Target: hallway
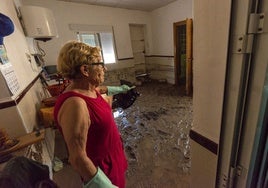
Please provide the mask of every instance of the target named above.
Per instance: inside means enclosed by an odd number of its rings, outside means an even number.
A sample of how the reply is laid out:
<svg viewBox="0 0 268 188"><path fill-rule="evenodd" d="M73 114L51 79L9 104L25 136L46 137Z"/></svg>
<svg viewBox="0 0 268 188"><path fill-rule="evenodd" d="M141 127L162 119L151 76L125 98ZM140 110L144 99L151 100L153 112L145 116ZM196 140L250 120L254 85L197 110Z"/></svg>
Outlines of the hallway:
<svg viewBox="0 0 268 188"><path fill-rule="evenodd" d="M141 94L130 108L125 110L119 109L114 112L115 119L122 136L129 164L127 174L127 188L190 188L189 179L191 162L190 161L190 147L188 133L192 123L192 98L184 96L184 92L176 87L170 84L155 82L149 82L135 88ZM80 180L68 177L77 177L75 173L71 170L69 166L65 166L62 170L56 172L54 178L60 187L70 187ZM55 156L61 158L59 151L60 146L56 144L55 152Z"/></svg>

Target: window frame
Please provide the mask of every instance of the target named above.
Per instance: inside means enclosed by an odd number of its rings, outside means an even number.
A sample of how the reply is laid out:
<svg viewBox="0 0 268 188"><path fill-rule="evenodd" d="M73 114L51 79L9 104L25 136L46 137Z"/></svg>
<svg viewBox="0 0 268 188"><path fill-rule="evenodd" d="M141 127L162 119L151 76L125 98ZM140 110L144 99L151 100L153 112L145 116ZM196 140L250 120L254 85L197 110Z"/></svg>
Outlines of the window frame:
<svg viewBox="0 0 268 188"><path fill-rule="evenodd" d="M98 42L99 42L99 46L102 50L101 51L102 58L105 64L112 64L117 63L117 54L114 35L113 28L112 26L96 25L75 24L74 24L69 24L69 26L70 30L75 31L76 35L78 41L83 41L81 35L92 35L97 36ZM112 49L114 58L112 62L105 62L103 47L103 43L101 37L101 33L107 33L111 34L112 38L111 39L112 45Z"/></svg>

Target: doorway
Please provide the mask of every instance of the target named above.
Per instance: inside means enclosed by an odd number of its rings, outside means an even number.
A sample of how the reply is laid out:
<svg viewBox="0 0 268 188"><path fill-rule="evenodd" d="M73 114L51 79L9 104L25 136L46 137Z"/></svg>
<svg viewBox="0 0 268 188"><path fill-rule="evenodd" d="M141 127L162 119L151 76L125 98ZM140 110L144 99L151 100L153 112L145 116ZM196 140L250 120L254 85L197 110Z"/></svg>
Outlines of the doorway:
<svg viewBox="0 0 268 188"><path fill-rule="evenodd" d="M193 90L192 81L192 76L193 78L192 71L192 35L193 37L192 30L192 19L186 19L186 20L174 23L173 25L174 41L174 66L175 80L175 84L181 89L185 90L185 94L188 95L192 95Z"/></svg>
<svg viewBox="0 0 268 188"><path fill-rule="evenodd" d="M136 79L143 82L148 78L148 75L145 62L145 25L139 24L131 24L129 25L130 29L131 44L132 48L134 61L135 73Z"/></svg>

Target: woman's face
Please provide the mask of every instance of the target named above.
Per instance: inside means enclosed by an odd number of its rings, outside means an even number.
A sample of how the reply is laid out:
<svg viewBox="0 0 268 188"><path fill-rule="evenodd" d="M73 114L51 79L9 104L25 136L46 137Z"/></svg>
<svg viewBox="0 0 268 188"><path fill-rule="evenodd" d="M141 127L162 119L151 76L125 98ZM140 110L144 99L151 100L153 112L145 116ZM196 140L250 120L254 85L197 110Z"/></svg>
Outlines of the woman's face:
<svg viewBox="0 0 268 188"><path fill-rule="evenodd" d="M104 77L106 69L106 68L103 63L98 64L92 65L94 67L95 65L96 71L98 74L97 73L97 78L98 78L100 83L103 83L105 78Z"/></svg>
<svg viewBox="0 0 268 188"><path fill-rule="evenodd" d="M94 85L98 86L104 82L105 78L105 73L107 69L106 68L104 65L104 63L99 63L100 62L96 63L92 63L89 68L91 69L89 70L92 70L90 74L88 75L91 75L89 79L90 79L90 82Z"/></svg>

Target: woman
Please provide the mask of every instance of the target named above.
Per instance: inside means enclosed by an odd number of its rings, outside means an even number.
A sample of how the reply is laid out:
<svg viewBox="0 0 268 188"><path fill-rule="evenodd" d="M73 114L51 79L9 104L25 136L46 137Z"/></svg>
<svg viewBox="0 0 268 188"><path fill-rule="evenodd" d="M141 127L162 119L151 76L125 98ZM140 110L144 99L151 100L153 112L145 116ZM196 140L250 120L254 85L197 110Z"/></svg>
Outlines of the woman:
<svg viewBox="0 0 268 188"><path fill-rule="evenodd" d="M72 166L80 175L86 187L114 187L125 188L125 172L127 168L127 163L120 135L114 120L110 105L103 99L97 89L100 84L104 82L104 75L107 68L100 62L101 58L99 49L95 47L91 47L84 43L75 41L70 41L61 48L58 58L58 71L67 79L71 81L67 89L58 98L54 110L54 117L59 128L62 133L68 149L69 156L69 160Z"/></svg>

